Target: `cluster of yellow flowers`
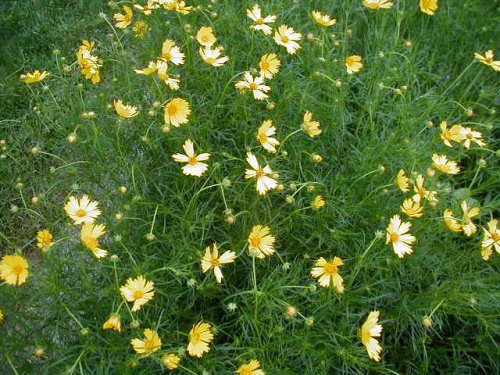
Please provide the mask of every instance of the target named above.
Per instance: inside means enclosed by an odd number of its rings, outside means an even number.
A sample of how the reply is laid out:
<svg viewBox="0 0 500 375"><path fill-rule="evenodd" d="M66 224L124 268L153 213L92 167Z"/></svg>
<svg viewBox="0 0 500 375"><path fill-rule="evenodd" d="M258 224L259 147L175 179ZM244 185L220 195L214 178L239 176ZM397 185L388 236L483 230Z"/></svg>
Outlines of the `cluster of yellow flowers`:
<svg viewBox="0 0 500 375"><path fill-rule="evenodd" d="M81 69L81 73L89 80L94 84L98 83L101 81L99 69L102 67L102 63L98 57L92 54L95 44L95 42L90 42L86 40L83 40L82 44L79 48L76 54L77 58L77 62Z"/></svg>

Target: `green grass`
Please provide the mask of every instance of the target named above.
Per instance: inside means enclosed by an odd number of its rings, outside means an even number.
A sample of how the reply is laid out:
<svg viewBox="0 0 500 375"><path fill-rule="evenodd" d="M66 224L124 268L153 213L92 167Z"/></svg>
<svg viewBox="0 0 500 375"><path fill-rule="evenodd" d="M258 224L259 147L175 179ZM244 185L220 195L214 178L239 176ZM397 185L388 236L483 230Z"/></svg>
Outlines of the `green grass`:
<svg viewBox="0 0 500 375"><path fill-rule="evenodd" d="M418 1L398 0L394 9L376 12L364 8L359 1L260 1L265 11L304 35L298 55L290 56L270 38L251 30L245 12L255 1L218 0L208 9L209 1L192 1L202 8L186 16L160 10L145 18L154 30L142 41L130 31L115 30L98 14L103 11L110 23L115 9L99 1L30 0L1 2L0 21L0 138L8 142L0 163L0 254L20 252L31 262L29 282L20 286L0 285L0 308L7 318L0 328L0 374L143 374L167 372L154 358L138 360L129 342L146 328L157 328L164 344L161 353L184 351L191 326L202 319L216 326L215 342L202 360L183 355L181 374L230 374L250 359L259 359L267 374L499 374L500 341L498 253L488 263L480 257L481 230L471 238L451 232L443 225L442 212L451 206L458 215L460 202L467 197L483 208L476 222L482 226L499 213L498 122L498 73L474 60L473 53L498 48L498 0L442 1L434 18L419 12ZM424 218L412 219L412 233L418 238L414 253L400 260L375 232L385 230L391 216L399 212L404 196L392 182L399 169L426 175L433 153L446 154L463 168L457 176L438 175L427 180L440 197L436 207L426 206ZM62 210L69 196L87 194L100 203L103 213L98 221L107 225L104 247L120 261L96 260L80 243L79 232ZM124 305L121 310L124 333L102 331L102 324L121 302L118 287L139 273L155 282L156 296L135 315L141 326L135 329ZM274 110L233 88L241 73L257 66L262 54L278 52L283 68L270 83ZM153 77L136 75L132 68L142 68L159 55L165 38L174 39L186 54L186 64L172 69L181 79L181 89L174 93ZM300 127L306 109L320 121L324 133L313 139L302 133L291 136L277 155L267 154L254 137L263 119L273 119L280 141ZM285 190L258 197L254 182L243 179L248 148L278 172ZM321 288L308 273L318 257L342 257L345 294ZM184 175L170 156L180 151L185 138L194 140L198 150L211 153L208 172L200 179ZM254 279L252 259L243 250L253 224L269 225L277 239L277 255L256 262ZM212 25L230 60L223 68L211 68L200 60L195 34L199 27ZM440 139L439 123L445 119L450 124L464 124L484 133L487 147L447 148ZM225 280L221 286L199 268L205 247L215 242L240 254L236 262L223 268ZM359 329L371 310L381 310L383 352L380 364L370 360L359 338ZM96 53L103 61L102 82L94 86L79 73L75 53L82 39L96 40ZM190 101L193 112L188 125L163 133L163 110L151 106L177 96ZM118 121L115 111L106 107L118 98L138 106L142 113L130 121ZM46 255L36 249L36 232L48 228L58 241ZM28 86L19 81L19 74L38 69L52 72L43 84ZM362 54L366 66L359 74L347 76L343 60L350 54ZM325 32L309 16L314 8L333 15L339 22ZM318 211L307 208L316 194L324 195L328 206ZM229 207L237 214L235 225L226 224L224 212ZM291 319L284 314L288 305L296 306L301 315ZM95 111L96 119L81 119L83 111ZM425 328L421 321L432 313L433 326ZM325 161L317 165L309 157L317 152ZM71 145L66 138L75 131L79 141ZM34 348L44 348L44 358L35 357ZM395 92L405 84L409 89L401 95ZM31 197L40 196L40 204L31 204ZM286 196L293 195L294 204L287 204ZM150 242L144 237L151 232L156 237ZM129 192L121 194L118 187L126 186ZM30 150L36 146L42 151L34 155ZM341 89L331 82L341 80ZM82 336L82 326L91 332Z"/></svg>

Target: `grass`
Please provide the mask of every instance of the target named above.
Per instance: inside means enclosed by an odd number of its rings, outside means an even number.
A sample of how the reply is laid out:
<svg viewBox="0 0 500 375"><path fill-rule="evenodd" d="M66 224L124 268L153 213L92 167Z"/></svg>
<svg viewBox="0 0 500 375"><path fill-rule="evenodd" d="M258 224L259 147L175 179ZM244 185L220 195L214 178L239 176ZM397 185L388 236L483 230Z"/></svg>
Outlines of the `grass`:
<svg viewBox="0 0 500 375"><path fill-rule="evenodd" d="M458 215L460 202L467 198L483 208L476 222L482 226L498 214L497 92L496 71L474 60L473 54L497 47L498 31L494 28L499 1L466 0L458 3L443 0L435 17L420 13L417 1L399 0L392 10L370 11L358 1L266 1L262 8L304 35L298 55L291 56L264 34L252 31L245 11L254 1L192 1L201 8L186 16L160 10L145 18L153 29L142 41L130 30L112 29L115 6L97 1L30 0L0 3L1 80L0 137L8 145L1 155L0 254L22 253L30 262L29 282L20 286L0 285L0 309L6 315L0 333L0 374L104 374L161 373L166 371L158 360L163 353L181 353L184 374L229 374L255 357L268 374L490 374L499 373L498 253L488 263L480 257L482 230L470 238L452 232L442 224L443 211L451 206ZM399 170L424 174L440 199L435 207L426 206L423 218L413 219L411 232L418 238L414 253L400 260L375 232L384 230L405 197L392 182ZM99 202L103 212L99 220L108 227L102 245L119 258L98 260L81 245L79 229L72 225L62 209L69 196L87 194ZM257 66L262 54L279 53L283 69L270 83L274 110L233 88L241 73ZM136 314L121 306L124 333L102 331L102 323L122 302L118 289L129 278L141 274L155 282L156 296ZM186 64L172 69L181 79L181 89L174 93L155 78L135 74L132 68L143 68L159 55L165 38L174 39L186 54ZM273 119L280 141L300 127L306 109L320 121L324 133L313 139L301 132L289 137L276 156L265 152L254 138L262 120ZM257 196L254 181L244 180L246 150L250 149L277 172L285 190ZM183 175L171 155L180 151L185 138L194 140L198 151L211 153L208 171L201 179ZM439 123L444 120L481 130L487 146L446 148L440 138ZM220 69L202 63L194 36L199 27L211 25L230 60ZM317 258L343 258L344 295L318 285L309 273ZM202 274L199 261L206 247L214 242L239 254L237 261L223 268L225 280L220 286L211 274ZM381 310L383 353L380 363L370 360L359 338L359 329L371 310ZM255 224L269 225L277 239L277 255L256 262L246 252L247 235ZM95 53L103 60L102 82L94 86L79 73L75 53L83 38L97 41ZM216 331L213 347L201 361L184 354L191 326L202 319L213 324ZM163 133L163 109L153 106L177 95L191 102L190 124ZM156 328L164 343L160 354L139 360L129 343L132 338L141 336L144 328ZM426 176L433 153L446 154L463 168L459 175ZM119 121L114 109L107 108L116 98L138 106L142 113L130 121ZM335 16L339 22L328 30L319 28L309 15L315 8ZM45 255L36 246L36 232L48 228L58 242ZM52 73L42 84L28 86L19 81L19 74L38 69ZM343 60L351 54L362 54L366 67L359 73L348 77ZM317 212L309 207L318 193L328 204ZM232 209L237 218L233 225L226 223L225 210ZM292 318L284 314L289 305L301 313ZM82 119L84 111L95 111L95 119ZM312 162L311 154L323 155L323 163ZM70 144L66 137L75 132L79 141ZM423 326L424 318L431 317L432 326ZM33 355L36 348L43 348L44 356Z"/></svg>

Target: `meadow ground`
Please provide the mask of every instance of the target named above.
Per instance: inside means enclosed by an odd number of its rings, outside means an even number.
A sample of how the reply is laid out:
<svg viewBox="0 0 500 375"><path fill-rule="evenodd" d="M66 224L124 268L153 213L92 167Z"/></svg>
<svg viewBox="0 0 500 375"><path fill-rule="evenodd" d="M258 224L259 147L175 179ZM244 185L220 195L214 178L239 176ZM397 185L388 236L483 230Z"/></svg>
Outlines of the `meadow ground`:
<svg viewBox="0 0 500 375"><path fill-rule="evenodd" d="M187 1L190 11L170 0L148 15L128 2L46 0L0 1L0 194L0 374L140 374L173 373L262 375L251 360L258 360L265 374L495 374L500 372L499 230L495 227L499 209L498 126L498 62L476 59L474 53L498 52L499 0L441 0L434 16L421 12L418 0L395 0L392 9L369 9L359 0ZM278 72L264 78L269 91L258 91L253 82L242 82L246 70L257 78L262 55L274 53L281 62ZM276 15L270 36L251 27L257 24L245 12L258 2L265 15ZM275 42L275 30L284 23L302 35L294 54L292 41L277 37L286 47ZM195 154L209 153L208 161L179 156L187 139L193 140ZM115 13L126 14L122 6L130 6L134 17L124 30L116 26ZM265 120L272 120L279 145L257 132ZM315 9L334 17L336 24L321 27L310 14ZM99 203L100 215L79 202L67 203L86 195ZM140 276L154 283L152 291L125 283ZM172 110L172 98L187 100L191 111L183 124L180 101ZM220 52L229 61L202 60L202 53ZM39 82L24 75L36 69L51 73ZM214 38L197 35L201 27L213 27ZM139 114L115 104L116 99L137 107ZM259 236L257 225L268 227L273 237ZM217 242L220 259L204 250ZM163 48L166 38L174 41L181 50ZM192 327L202 320L210 326L204 333ZM249 152L256 156L260 166L248 164ZM138 36L142 20L151 30ZM137 74L151 62L151 75ZM304 116L309 110L320 131ZM213 273L219 269L224 274L220 284ZM395 214L406 224L397 229ZM442 163L434 154L458 163ZM362 56L360 68L352 56Z"/></svg>

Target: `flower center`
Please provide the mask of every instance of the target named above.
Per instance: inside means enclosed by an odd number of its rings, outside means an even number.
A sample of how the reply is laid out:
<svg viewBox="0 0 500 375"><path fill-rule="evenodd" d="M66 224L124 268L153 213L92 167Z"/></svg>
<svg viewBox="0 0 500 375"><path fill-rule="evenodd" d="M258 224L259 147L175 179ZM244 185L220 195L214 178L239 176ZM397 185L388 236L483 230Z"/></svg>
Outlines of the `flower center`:
<svg viewBox="0 0 500 375"><path fill-rule="evenodd" d="M242 375L252 375L252 370L249 368L244 368L239 371L239 374Z"/></svg>
<svg viewBox="0 0 500 375"><path fill-rule="evenodd" d="M170 52L166 52L163 54L163 58L167 60L171 60L172 58L172 56Z"/></svg>
<svg viewBox="0 0 500 375"><path fill-rule="evenodd" d="M83 209L78 209L75 214L76 214L77 217L85 217L87 215L87 211Z"/></svg>
<svg viewBox="0 0 500 375"><path fill-rule="evenodd" d="M132 296L134 300L141 299L144 295L144 291L140 290L135 290L137 291L134 291Z"/></svg>
<svg viewBox="0 0 500 375"><path fill-rule="evenodd" d="M269 62L265 61L262 61L261 64L261 69L264 70L268 70L269 68Z"/></svg>
<svg viewBox="0 0 500 375"><path fill-rule="evenodd" d="M283 43L288 43L290 41L289 37L285 35L286 36L282 36L281 38Z"/></svg>
<svg viewBox="0 0 500 375"><path fill-rule="evenodd" d="M390 238L391 238L391 242L394 243L398 242L400 238L399 234L395 233L391 233Z"/></svg>
<svg viewBox="0 0 500 375"><path fill-rule="evenodd" d="M426 195L427 191L422 187L420 188L418 188L418 194L422 197L424 197Z"/></svg>
<svg viewBox="0 0 500 375"><path fill-rule="evenodd" d="M201 38L203 42L207 42L206 43L210 41L210 36L207 34L206 34L201 37Z"/></svg>
<svg viewBox="0 0 500 375"><path fill-rule="evenodd" d="M259 133L258 138L259 141L262 142L266 142L268 140L268 136L264 133Z"/></svg>
<svg viewBox="0 0 500 375"><path fill-rule="evenodd" d="M205 62L211 65L213 65L216 61L216 59L212 57L207 57L206 59L205 57Z"/></svg>
<svg viewBox="0 0 500 375"><path fill-rule="evenodd" d="M191 333L191 337L190 338L192 342L196 343L200 342L201 337L200 333L196 332L192 332L194 333Z"/></svg>
<svg viewBox="0 0 500 375"><path fill-rule="evenodd" d="M325 274L326 273L330 275L337 273L338 269L338 266L332 263L327 263L324 267Z"/></svg>
<svg viewBox="0 0 500 375"><path fill-rule="evenodd" d="M486 57L485 60L487 64L492 64L493 62L493 58L490 58Z"/></svg>
<svg viewBox="0 0 500 375"><path fill-rule="evenodd" d="M196 165L198 162L196 156L192 156L194 157L190 157L188 161L188 164L191 165Z"/></svg>
<svg viewBox="0 0 500 375"><path fill-rule="evenodd" d="M21 264L17 264L12 267L12 273L16 275L20 275L23 271L24 269L22 265Z"/></svg>
<svg viewBox="0 0 500 375"><path fill-rule="evenodd" d="M255 91L256 90L258 90L258 85L256 83L252 82L250 83L249 84L250 88Z"/></svg>
<svg viewBox="0 0 500 375"><path fill-rule="evenodd" d="M144 348L149 351L150 351L156 348L157 344L156 346L155 340L151 339L152 340L145 340L144 343Z"/></svg>
<svg viewBox="0 0 500 375"><path fill-rule="evenodd" d="M497 232L493 232L491 235L492 238L495 243L497 241L500 240L500 234Z"/></svg>
<svg viewBox="0 0 500 375"><path fill-rule="evenodd" d="M474 138L473 134L471 133L467 133L466 136L466 138L470 140Z"/></svg>
<svg viewBox="0 0 500 375"><path fill-rule="evenodd" d="M174 116L176 115L178 111L177 106L176 106L172 104L171 103L168 107L167 111L170 116Z"/></svg>
<svg viewBox="0 0 500 375"><path fill-rule="evenodd" d="M258 236L254 236L250 238L250 245L253 247L259 247L259 246L261 243L261 238Z"/></svg>
<svg viewBox="0 0 500 375"><path fill-rule="evenodd" d="M213 258L215 259L211 259L210 263L212 267L220 266L219 265L220 263L218 258Z"/></svg>
<svg viewBox="0 0 500 375"><path fill-rule="evenodd" d="M99 245L99 243L97 239L92 237L85 240L85 244L88 245L86 246L92 249L96 249Z"/></svg>
<svg viewBox="0 0 500 375"><path fill-rule="evenodd" d="M256 170L256 176L257 178L261 178L261 177L265 176L265 173L263 169L261 168L260 168Z"/></svg>
<svg viewBox="0 0 500 375"><path fill-rule="evenodd" d="M260 18L258 19L254 22L258 25L263 25L265 22L263 18Z"/></svg>

